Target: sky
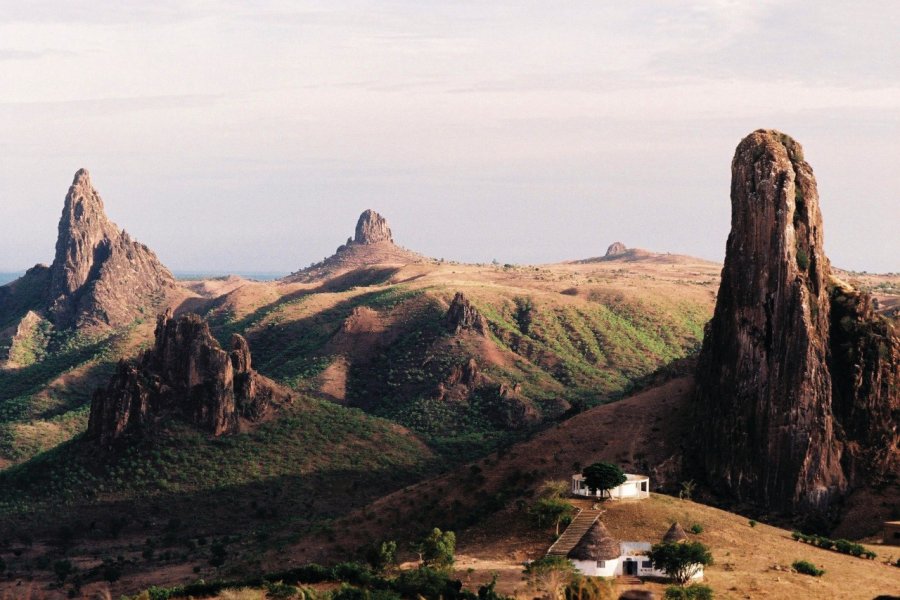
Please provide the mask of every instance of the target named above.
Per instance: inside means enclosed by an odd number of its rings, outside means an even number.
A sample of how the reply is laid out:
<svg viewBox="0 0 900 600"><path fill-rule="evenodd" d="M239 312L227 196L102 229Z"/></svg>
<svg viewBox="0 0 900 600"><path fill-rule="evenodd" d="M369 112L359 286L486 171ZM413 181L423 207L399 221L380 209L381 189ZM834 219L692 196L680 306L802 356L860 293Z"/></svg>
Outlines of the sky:
<svg viewBox="0 0 900 600"><path fill-rule="evenodd" d="M730 162L739 139L757 128L778 128L800 141L817 177L825 226L826 252L837 267L874 272L900 272L900 2L690 1L480 2L456 1L219 1L42 0L3 2L0 18L0 270L16 270L51 261L63 199L76 169L87 167L113 221L153 249L172 270L293 271L329 255L352 233L359 213L370 207L387 217L397 243L433 257L472 262L546 263L602 255L611 243L722 260L730 223Z"/></svg>

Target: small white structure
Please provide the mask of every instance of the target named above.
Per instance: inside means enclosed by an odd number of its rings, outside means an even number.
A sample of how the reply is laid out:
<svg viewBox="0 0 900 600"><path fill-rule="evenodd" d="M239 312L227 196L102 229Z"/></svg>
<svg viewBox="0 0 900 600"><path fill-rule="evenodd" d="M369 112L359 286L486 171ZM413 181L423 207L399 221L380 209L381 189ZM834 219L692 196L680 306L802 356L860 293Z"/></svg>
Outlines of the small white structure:
<svg viewBox="0 0 900 600"><path fill-rule="evenodd" d="M666 572L654 567L649 557L652 546L650 542L616 541L598 518L567 556L579 572L586 576L601 577L627 576L657 578L667 578ZM682 529L676 522L663 538L664 542L682 542L688 538ZM691 580L702 580L704 575L702 565L697 565L697 569Z"/></svg>
<svg viewBox="0 0 900 600"><path fill-rule="evenodd" d="M576 496L589 497L608 497L614 499L644 499L649 498L650 492L649 476L634 474L626 474L626 481L620 485L608 491L600 490L593 492L584 484L584 477L580 474L573 474L571 480L571 493Z"/></svg>

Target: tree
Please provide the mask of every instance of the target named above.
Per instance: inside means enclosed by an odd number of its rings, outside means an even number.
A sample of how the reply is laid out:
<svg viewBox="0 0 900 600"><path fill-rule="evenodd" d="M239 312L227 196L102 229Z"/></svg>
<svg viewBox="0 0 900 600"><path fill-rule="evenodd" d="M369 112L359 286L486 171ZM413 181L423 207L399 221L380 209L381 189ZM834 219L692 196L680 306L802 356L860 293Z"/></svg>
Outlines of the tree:
<svg viewBox="0 0 900 600"><path fill-rule="evenodd" d="M652 547L649 557L655 567L666 572L670 579L682 585L688 582L702 567L713 564L713 558L707 547L699 542L670 542L657 544Z"/></svg>
<svg viewBox="0 0 900 600"><path fill-rule="evenodd" d="M595 494L599 489L606 492L624 483L627 479L621 468L616 465L609 463L599 462L586 467L582 473L585 485Z"/></svg>
<svg viewBox="0 0 900 600"><path fill-rule="evenodd" d="M384 541L379 544L375 544L368 547L366 551L366 557L367 561L375 571L382 574L390 572L397 564L396 554L397 550L397 545L395 541Z"/></svg>
<svg viewBox="0 0 900 600"><path fill-rule="evenodd" d="M562 589L570 584L576 571L573 563L566 558L561 556L547 555L530 563L526 566L525 573L528 577L530 585L535 589L547 592L553 600L560 600L562 596Z"/></svg>
<svg viewBox="0 0 900 600"><path fill-rule="evenodd" d="M425 565L434 568L443 570L448 569L454 564L455 556L455 544L456 540L455 533L451 531L443 532L438 528L434 528L430 534L423 539L419 546L419 552Z"/></svg>
<svg viewBox="0 0 900 600"><path fill-rule="evenodd" d="M534 503L530 511L536 521L538 526L542 527L546 524L551 523L555 524L556 535L559 535L560 524L563 518L573 515L574 507L566 501L559 498L543 498Z"/></svg>

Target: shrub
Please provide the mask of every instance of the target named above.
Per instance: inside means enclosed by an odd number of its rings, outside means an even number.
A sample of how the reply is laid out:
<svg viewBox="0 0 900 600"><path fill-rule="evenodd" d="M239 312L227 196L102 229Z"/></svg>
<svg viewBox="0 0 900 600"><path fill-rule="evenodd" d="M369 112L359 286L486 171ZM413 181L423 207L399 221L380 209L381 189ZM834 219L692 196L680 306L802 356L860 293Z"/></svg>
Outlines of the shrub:
<svg viewBox="0 0 900 600"><path fill-rule="evenodd" d="M698 535L702 533L704 529L702 525L698 523L695 523L690 527L690 531L694 534Z"/></svg>
<svg viewBox="0 0 900 600"><path fill-rule="evenodd" d="M796 255L796 261L798 266L802 271L806 271L809 266L809 257L807 252L803 248L798 248Z"/></svg>
<svg viewBox="0 0 900 600"><path fill-rule="evenodd" d="M443 532L438 528L434 528L430 534L423 539L419 546L419 550L421 554L423 562L425 566L439 569L449 569L453 565L455 558L455 548L456 538L455 533L451 531Z"/></svg>
<svg viewBox="0 0 900 600"><path fill-rule="evenodd" d="M808 561L804 560L797 560L792 563L792 567L799 573L819 577L825 574L825 570L817 568L815 565Z"/></svg>
<svg viewBox="0 0 900 600"><path fill-rule="evenodd" d="M366 565L352 562L347 562L336 565L333 570L334 578L341 582L359 586L368 586L372 580L372 573Z"/></svg>
<svg viewBox="0 0 900 600"><path fill-rule="evenodd" d="M670 586L665 589L664 600L712 600L714 597L713 590L708 586L700 584L693 584L686 587L674 586Z"/></svg>
<svg viewBox="0 0 900 600"><path fill-rule="evenodd" d="M397 566L397 560L396 555L397 549L397 545L395 541L385 541L378 544L370 545L366 550L366 560L375 572L380 573L384 573L389 572Z"/></svg>
<svg viewBox="0 0 900 600"><path fill-rule="evenodd" d="M688 542L684 543L664 543L653 545L649 557L655 567L664 571L674 581L681 584L687 583L702 567L713 564L713 558L707 547L699 542Z"/></svg>
<svg viewBox="0 0 900 600"><path fill-rule="evenodd" d="M756 520L751 519L751 520L748 521L748 524L751 528L755 528L758 523Z"/></svg>
<svg viewBox="0 0 900 600"><path fill-rule="evenodd" d="M413 570L402 571L393 582L394 590L405 598L417 598L421 597L427 600L451 600L459 597L463 584L457 580L451 580L447 573L426 567L421 567Z"/></svg>

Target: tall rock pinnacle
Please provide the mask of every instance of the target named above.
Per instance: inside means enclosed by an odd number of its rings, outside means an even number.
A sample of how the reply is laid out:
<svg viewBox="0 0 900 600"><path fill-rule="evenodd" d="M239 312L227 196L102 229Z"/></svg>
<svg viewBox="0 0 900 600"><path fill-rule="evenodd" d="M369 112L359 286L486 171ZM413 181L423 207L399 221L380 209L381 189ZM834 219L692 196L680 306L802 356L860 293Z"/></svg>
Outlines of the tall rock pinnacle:
<svg viewBox="0 0 900 600"><path fill-rule="evenodd" d="M746 137L738 146L732 164L732 223L715 313L707 329L699 361L697 402L702 458L709 481L740 498L788 511L801 507L824 508L848 485L840 464L841 452L832 411L832 380L827 364L829 348L829 263L823 252L823 230L815 178L798 142L777 131L759 130Z"/></svg>
<svg viewBox="0 0 900 600"><path fill-rule="evenodd" d="M131 240L127 233L119 230L105 215L103 202L92 185L89 173L82 169L77 172L67 195L59 224L55 258L51 266L48 303L50 316L57 326L103 325L118 326L129 323L144 309L149 309L158 304L167 291L175 286L174 278L146 246Z"/></svg>
<svg viewBox="0 0 900 600"><path fill-rule="evenodd" d="M386 219L376 212L370 209L368 209L361 214L357 223L355 231L354 243L366 245L384 241L393 243L392 234Z"/></svg>

